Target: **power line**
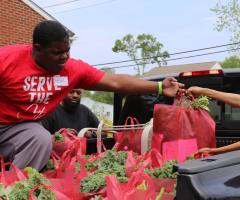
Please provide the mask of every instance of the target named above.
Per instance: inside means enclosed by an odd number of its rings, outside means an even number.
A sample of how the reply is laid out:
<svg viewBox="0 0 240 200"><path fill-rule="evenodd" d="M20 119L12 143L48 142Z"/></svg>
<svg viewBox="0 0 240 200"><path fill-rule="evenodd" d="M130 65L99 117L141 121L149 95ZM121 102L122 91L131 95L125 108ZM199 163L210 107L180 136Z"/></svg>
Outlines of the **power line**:
<svg viewBox="0 0 240 200"><path fill-rule="evenodd" d="M238 44L240 44L240 42L236 42L238 43L232 43L220 45L204 48L197 49L180 52L174 53L169 54L170 56L182 54L196 52L196 51L200 51L212 49L221 47L230 46ZM141 60L150 59L161 57L162 56L155 56L153 57L149 57L136 59L132 59L120 61L112 62L98 64L92 65L94 66L98 66L107 65L116 64L135 61Z"/></svg>
<svg viewBox="0 0 240 200"><path fill-rule="evenodd" d="M204 56L209 55L220 53L231 51L233 51L240 50L240 48L235 48L237 49L232 49L219 51L213 52L202 54L195 55L182 57L171 59L166 60L166 62L177 60L179 60L189 58ZM136 64L132 64L132 65L123 66L113 67L99 68L102 70L107 69L111 69L124 68L128 67L137 66ZM157 62L150 62L152 63L147 62L143 64L152 64Z"/></svg>
<svg viewBox="0 0 240 200"><path fill-rule="evenodd" d="M106 0L108 1L104 1L100 3L92 4L93 5L79 7L72 9L62 11L53 13L51 14L57 14L64 13L77 10L82 9L93 7L109 3L116 1L118 0Z"/></svg>
<svg viewBox="0 0 240 200"><path fill-rule="evenodd" d="M53 7L60 6L68 4L79 1L82 1L80 0L70 0L72 1L68 1L60 3L53 4L42 7L44 8L48 8Z"/></svg>

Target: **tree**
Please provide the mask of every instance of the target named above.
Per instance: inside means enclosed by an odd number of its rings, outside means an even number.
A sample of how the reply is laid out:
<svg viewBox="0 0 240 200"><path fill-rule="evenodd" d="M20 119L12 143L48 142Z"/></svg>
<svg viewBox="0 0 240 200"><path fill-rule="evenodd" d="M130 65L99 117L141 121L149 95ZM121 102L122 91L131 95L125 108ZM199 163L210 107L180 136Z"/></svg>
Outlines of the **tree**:
<svg viewBox="0 0 240 200"><path fill-rule="evenodd" d="M113 92L106 92L96 91L98 92L92 91L87 91L85 89L82 95L82 97L87 97L95 101L102 102L102 103L111 104L112 106L113 102Z"/></svg>
<svg viewBox="0 0 240 200"><path fill-rule="evenodd" d="M96 101L108 104L113 104L113 100L114 96L113 92L106 92L96 91L98 92L92 91L84 91L82 96L84 97L88 97L93 100ZM105 70L105 72L114 74L115 73L114 69L109 69L109 68L107 69L103 69L104 72Z"/></svg>
<svg viewBox="0 0 240 200"><path fill-rule="evenodd" d="M225 58L225 59L221 64L222 67L225 68L240 68L240 58L236 56L231 56L227 58Z"/></svg>
<svg viewBox="0 0 240 200"><path fill-rule="evenodd" d="M139 34L135 40L134 35L128 34L121 39L123 40L116 40L115 43L114 48L113 46L112 51L116 53L123 52L125 53L135 62L136 66L135 70L137 71L137 75L141 75L144 74L144 71L147 63L157 63L160 67L163 62L163 64L167 64L166 62L166 58L169 58L169 53L166 51L161 52L162 47L163 49L163 44L159 43L155 37L149 34Z"/></svg>
<svg viewBox="0 0 240 200"><path fill-rule="evenodd" d="M232 35L230 39L231 43L238 43L240 40L240 6L238 0L228 0L226 4L223 4L221 0L219 0L215 7L211 9L217 16L218 17L217 20L215 27L216 30L220 32L224 30L225 30L229 31ZM240 46L240 44L237 44L230 47L231 48L239 48Z"/></svg>

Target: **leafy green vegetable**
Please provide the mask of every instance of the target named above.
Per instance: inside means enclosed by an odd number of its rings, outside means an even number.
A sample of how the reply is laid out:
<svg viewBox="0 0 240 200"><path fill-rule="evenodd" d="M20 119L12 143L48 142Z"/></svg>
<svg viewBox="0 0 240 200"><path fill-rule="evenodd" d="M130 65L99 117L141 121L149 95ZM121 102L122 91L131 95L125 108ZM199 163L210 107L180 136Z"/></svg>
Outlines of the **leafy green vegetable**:
<svg viewBox="0 0 240 200"><path fill-rule="evenodd" d="M7 192L5 194L7 193L6 198L4 196L0 196L5 198L2 199L11 200L28 200L29 198L29 194L30 190L41 183L44 183L48 185L50 184L49 180L36 170L32 168L28 167L25 169L28 174L28 179L17 182L6 189ZM53 193L44 187L42 186L34 192L34 194L38 200L56 200L54 193Z"/></svg>
<svg viewBox="0 0 240 200"><path fill-rule="evenodd" d="M55 166L52 160L53 159L49 159L46 166L46 172L47 170L51 170L55 169Z"/></svg>
<svg viewBox="0 0 240 200"><path fill-rule="evenodd" d="M0 184L0 196L2 200L8 200L8 192L4 185L1 183Z"/></svg>
<svg viewBox="0 0 240 200"><path fill-rule="evenodd" d="M150 175L151 177L156 178L168 178L173 179L177 178L177 172L173 172L173 165L178 163L177 162L176 160L171 160L167 162L161 167L159 168L150 169L148 168L144 169L144 172Z"/></svg>
<svg viewBox="0 0 240 200"><path fill-rule="evenodd" d="M121 151L117 152L112 150L108 150L104 156L99 158L99 159L94 161L90 163L87 163L86 168L89 172L93 169L97 169L85 178L81 180L81 192L96 192L106 186L105 177L111 175L115 175L117 179L121 182L127 182L128 180L125 173L125 161L127 156L126 152Z"/></svg>
<svg viewBox="0 0 240 200"><path fill-rule="evenodd" d="M209 97L205 96L200 96L198 97L193 101L190 103L191 107L195 109L204 109L208 111L210 111L208 105L209 107Z"/></svg>
<svg viewBox="0 0 240 200"><path fill-rule="evenodd" d="M192 107L190 108L197 109L204 109L208 111L210 111L209 108L209 100L210 98L206 96L200 96L193 100L189 97L188 96L185 96L181 97L181 98L177 104L177 106L181 106L183 104L184 107L187 108Z"/></svg>
<svg viewBox="0 0 240 200"><path fill-rule="evenodd" d="M102 196L98 195L93 196L95 197L90 198L90 200L103 200Z"/></svg>
<svg viewBox="0 0 240 200"><path fill-rule="evenodd" d="M60 132L55 132L54 137L55 137L55 141L63 142L64 140L64 138Z"/></svg>

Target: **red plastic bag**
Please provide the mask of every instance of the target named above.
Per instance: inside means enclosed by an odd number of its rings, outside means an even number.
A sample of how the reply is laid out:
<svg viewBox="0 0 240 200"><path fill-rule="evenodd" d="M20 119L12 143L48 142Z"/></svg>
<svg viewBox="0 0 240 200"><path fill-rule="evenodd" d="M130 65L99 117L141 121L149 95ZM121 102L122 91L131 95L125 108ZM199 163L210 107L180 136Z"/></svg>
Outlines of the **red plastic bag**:
<svg viewBox="0 0 240 200"><path fill-rule="evenodd" d="M144 160L150 159L151 160L151 164L150 166L151 168L160 167L162 166L164 162L163 163L163 158L162 156L157 149L152 149L144 155Z"/></svg>
<svg viewBox="0 0 240 200"><path fill-rule="evenodd" d="M120 199L124 200L124 194L126 190L126 188L122 187L122 183L121 185L115 176L107 176L106 179L106 188L107 196L107 200L116 200ZM125 183L124 185L126 185Z"/></svg>
<svg viewBox="0 0 240 200"><path fill-rule="evenodd" d="M71 147L63 153L63 154L59 159L55 165L55 169L48 171L44 172L44 176L48 178L60 178L65 179L63 178L69 177L73 179L78 178L78 179L86 176L87 174L85 167L87 160L82 157L82 155L78 155L72 156L72 151L75 151L75 147L74 145ZM77 173L76 170L76 165L78 161L80 164L80 173Z"/></svg>
<svg viewBox="0 0 240 200"><path fill-rule="evenodd" d="M40 184L36 186L32 189L30 190L29 195L29 200L37 200L37 198L33 195L34 191L38 189L38 188L42 186L43 187L44 187L55 194L57 200L75 200L73 199L69 197L68 197L61 192L57 190L50 186L43 183L40 183Z"/></svg>
<svg viewBox="0 0 240 200"><path fill-rule="evenodd" d="M63 128L58 131L63 136L64 140L65 141L55 141L55 138L54 134L52 138L53 142L53 150L60 158L64 152L74 145L76 146L76 147L75 151L72 151L72 156L73 156L77 154L85 154L86 152L86 138L81 138L76 136L77 133L72 129Z"/></svg>
<svg viewBox="0 0 240 200"><path fill-rule="evenodd" d="M150 151L138 156L134 155L132 151L128 151L127 153L126 166L126 173L127 177L130 177L133 172L143 172L146 167L150 168L161 167L163 164L163 159L160 153L155 149L151 149Z"/></svg>
<svg viewBox="0 0 240 200"><path fill-rule="evenodd" d="M113 148L117 150L117 151L124 150L131 150L137 153L141 154L141 138L143 130L144 129L140 127L140 128L126 130L119 132L115 134L115 140L116 142ZM130 125L133 127L140 124L136 118L128 117L126 120L125 124L126 128L130 120Z"/></svg>
<svg viewBox="0 0 240 200"><path fill-rule="evenodd" d="M176 179L162 178L154 178L153 181L155 189L155 190L159 192L162 189L160 188L164 188L164 191L168 193L172 193L174 191L176 184Z"/></svg>
<svg viewBox="0 0 240 200"><path fill-rule="evenodd" d="M87 193L87 192L82 193L83 196L81 200L88 200L94 197L95 196L107 197L106 196L106 187L103 188L97 192L91 192Z"/></svg>
<svg viewBox="0 0 240 200"><path fill-rule="evenodd" d="M125 165L126 165L126 176L129 177L135 170L136 172L136 169L138 162L134 155L132 151L128 151L127 153L127 157Z"/></svg>
<svg viewBox="0 0 240 200"><path fill-rule="evenodd" d="M80 192L80 182L83 177L87 176L87 173L85 167L86 161L83 157L79 156L76 156L72 157L71 154L71 147L69 150L65 151L61 158L59 159L58 164L54 170L51 170L51 173L44 173L45 177L49 178L50 181L53 189L59 191L63 194L70 198L72 200L82 200L86 197L85 196L84 194ZM80 169L78 173L76 170L76 163L79 162L80 164Z"/></svg>
<svg viewBox="0 0 240 200"><path fill-rule="evenodd" d="M173 160L177 160L180 162L182 162L186 160L186 157L190 156L194 152L198 151L197 139L195 138L191 139L180 139L172 141L163 141L162 148L163 159L164 161Z"/></svg>
<svg viewBox="0 0 240 200"><path fill-rule="evenodd" d="M176 105L177 101L174 105L156 104L154 108L153 134L152 147L156 147L160 152L163 156L165 161L174 159L180 162L184 161L186 158L196 152L198 149L206 147L214 148L216 146L215 129L215 123L207 111L202 109L185 108L183 104L179 106Z"/></svg>
<svg viewBox="0 0 240 200"><path fill-rule="evenodd" d="M51 183L51 187L55 190L59 191L64 195L71 199L72 200L82 200L86 197L85 196L84 194L80 192L80 180L71 178L71 177L68 178L64 177L66 178L49 179Z"/></svg>
<svg viewBox="0 0 240 200"><path fill-rule="evenodd" d="M106 187L107 193L107 199L110 200L120 200L118 199L127 200L131 200L135 199L140 200L145 200L154 199L155 195L154 185L151 177L148 175L144 173L140 172L136 173L133 173L129 180L127 184L123 183L119 183L119 181L114 176L110 176L106 177L106 181L107 185ZM146 189L140 189L139 185L142 185L143 183L146 187Z"/></svg>
<svg viewBox="0 0 240 200"><path fill-rule="evenodd" d="M27 179L27 174L23 171L19 169L12 163L8 162L9 163L4 163L4 158L1 156L0 155L1 165L0 181L4 186L8 186L14 183L14 182L23 180ZM5 169L6 165L7 167L9 164L12 168L11 170L7 171Z"/></svg>

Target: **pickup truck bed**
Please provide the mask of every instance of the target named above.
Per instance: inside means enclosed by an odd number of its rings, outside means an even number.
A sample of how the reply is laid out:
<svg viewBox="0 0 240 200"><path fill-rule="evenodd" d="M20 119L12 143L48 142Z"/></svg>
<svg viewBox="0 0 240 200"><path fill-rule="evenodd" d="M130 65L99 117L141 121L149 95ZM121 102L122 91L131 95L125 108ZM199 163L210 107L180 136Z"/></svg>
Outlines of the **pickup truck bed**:
<svg viewBox="0 0 240 200"><path fill-rule="evenodd" d="M196 160L186 162L186 163L174 166L174 170L177 170L179 174L177 178L177 187L176 200L199 200L212 199L221 200L219 199L229 200L240 199L240 150L236 151L213 156Z"/></svg>

